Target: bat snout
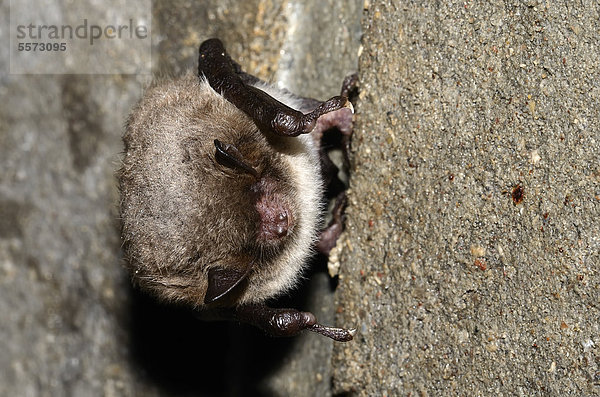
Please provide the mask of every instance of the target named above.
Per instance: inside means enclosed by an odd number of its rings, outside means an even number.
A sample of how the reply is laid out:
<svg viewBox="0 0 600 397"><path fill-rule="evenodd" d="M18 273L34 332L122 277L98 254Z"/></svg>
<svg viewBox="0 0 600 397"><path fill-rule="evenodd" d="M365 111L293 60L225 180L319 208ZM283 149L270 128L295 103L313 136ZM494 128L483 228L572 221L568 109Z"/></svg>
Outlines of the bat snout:
<svg viewBox="0 0 600 397"><path fill-rule="evenodd" d="M285 202L283 198L277 195L271 196L263 196L257 203L256 208L259 215L258 240L264 242L273 242L284 238L289 235L293 227L293 217L290 208Z"/></svg>

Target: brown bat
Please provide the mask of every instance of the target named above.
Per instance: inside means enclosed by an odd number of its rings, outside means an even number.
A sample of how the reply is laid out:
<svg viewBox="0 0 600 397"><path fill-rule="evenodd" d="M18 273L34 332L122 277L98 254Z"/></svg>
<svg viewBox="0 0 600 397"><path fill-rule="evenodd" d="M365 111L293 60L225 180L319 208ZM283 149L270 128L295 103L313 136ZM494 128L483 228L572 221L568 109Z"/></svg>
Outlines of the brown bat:
<svg viewBox="0 0 600 397"><path fill-rule="evenodd" d="M120 210L125 258L135 282L161 299L191 305L206 319L232 319L253 324L273 336L290 336L307 329L339 341L351 340L355 331L319 325L313 314L292 309L269 308L264 302L287 291L296 284L307 262L317 249L327 254L341 231L343 194L338 197L332 223L321 232L323 217L323 191L333 176L323 176L324 171L335 169L320 143L325 132L336 127L347 139L351 133L353 108L347 98L347 92L356 81L355 75L346 79L341 94L324 102L296 96L284 90L279 90L246 73L228 55L219 39L204 41L200 48L198 75L189 74L176 79L152 83L129 117L124 138L125 152L122 167L118 173L121 195Z"/></svg>

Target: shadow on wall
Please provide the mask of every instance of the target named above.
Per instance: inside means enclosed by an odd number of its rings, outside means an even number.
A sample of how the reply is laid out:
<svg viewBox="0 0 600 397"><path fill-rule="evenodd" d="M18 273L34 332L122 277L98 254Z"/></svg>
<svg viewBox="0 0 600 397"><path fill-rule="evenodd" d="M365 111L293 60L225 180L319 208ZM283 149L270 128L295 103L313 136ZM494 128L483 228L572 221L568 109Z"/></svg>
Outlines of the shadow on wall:
<svg viewBox="0 0 600 397"><path fill-rule="evenodd" d="M130 316L130 338L133 363L148 381L154 384L160 389L161 395L172 396L233 396L242 395L265 396L271 395L263 385L264 380L284 361L296 342L297 338L272 338L264 335L262 331L254 327L233 322L205 322L196 318L192 310L172 305L162 304L137 289L132 288ZM308 284L311 274L306 274L307 278L300 288L292 293L294 299L283 297L272 303L277 307L288 307L305 308L308 291ZM324 271L323 258L318 258L320 263L311 267L318 271Z"/></svg>
<svg viewBox="0 0 600 397"><path fill-rule="evenodd" d="M246 325L226 322L203 322L195 317L193 311L183 308L161 304L136 289L132 294L131 321L131 346L134 363L148 379L149 383L154 383L164 395L240 395L244 392L260 396L260 381L271 372L273 365L279 362L290 348L293 340L278 339L274 340L261 334L261 331Z"/></svg>

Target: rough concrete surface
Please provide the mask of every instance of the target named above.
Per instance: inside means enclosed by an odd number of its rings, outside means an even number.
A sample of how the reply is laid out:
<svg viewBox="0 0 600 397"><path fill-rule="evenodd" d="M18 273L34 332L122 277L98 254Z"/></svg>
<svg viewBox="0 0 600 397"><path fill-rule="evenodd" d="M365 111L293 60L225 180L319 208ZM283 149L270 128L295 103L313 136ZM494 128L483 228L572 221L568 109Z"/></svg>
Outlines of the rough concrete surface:
<svg viewBox="0 0 600 397"><path fill-rule="evenodd" d="M360 332L354 343L334 345L334 392L361 395L464 395L583 396L600 395L600 121L600 6L594 1L560 2L532 1L365 1L363 49L359 65L362 88L353 143L354 161L346 236L340 246L340 283L336 292L339 324L355 323Z"/></svg>
<svg viewBox="0 0 600 397"><path fill-rule="evenodd" d="M162 305L132 289L121 262L117 212L118 194L114 177L122 151L121 137L126 116L148 82L149 76L107 75L9 75L7 48L2 46L0 53L0 166L0 298L0 396L102 396L331 395L331 341L313 334L291 339L269 339L253 328L232 324L202 323L184 309ZM221 37L233 57L251 72L264 79L280 83L301 94L323 99L338 94L343 76L357 69L361 9L359 2L309 1L157 1L152 2L153 73L163 77L195 69L198 45L207 37ZM313 311L324 324L333 322L333 298L331 284L323 266L314 270L294 295L279 302ZM76 5L54 4L53 13L86 13L85 2ZM0 1L1 26L9 26L9 1ZM118 14L119 0L103 2L113 16ZM0 28L0 38L7 44L10 31Z"/></svg>

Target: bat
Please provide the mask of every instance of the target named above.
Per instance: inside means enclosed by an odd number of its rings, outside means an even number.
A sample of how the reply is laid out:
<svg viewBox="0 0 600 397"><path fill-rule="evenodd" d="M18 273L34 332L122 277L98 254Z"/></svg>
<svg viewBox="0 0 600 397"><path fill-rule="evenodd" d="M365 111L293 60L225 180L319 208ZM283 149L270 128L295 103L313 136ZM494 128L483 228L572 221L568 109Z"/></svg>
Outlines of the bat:
<svg viewBox="0 0 600 397"><path fill-rule="evenodd" d="M231 59L218 39L210 39L200 45L198 71L173 79L153 82L129 116L123 138L125 149L121 168L117 173L121 195L120 208L124 257L134 282L141 288L165 301L182 303L197 310L201 318L209 320L236 320L254 325L272 336L292 336L307 329L338 341L350 341L356 331L320 325L312 313L286 308L271 308L264 302L290 290L298 281L308 261L317 250L327 254L342 231L344 192L337 197L331 224L322 230L324 188L332 181L331 170L335 169L320 141L334 127L346 138L351 135L353 108L347 97L356 82L356 75L345 78L341 94L324 102L297 96L286 90L278 89L245 72ZM348 140L344 139L345 151L347 157Z"/></svg>

